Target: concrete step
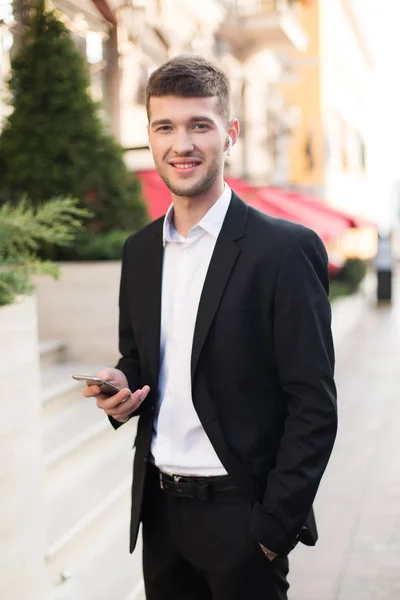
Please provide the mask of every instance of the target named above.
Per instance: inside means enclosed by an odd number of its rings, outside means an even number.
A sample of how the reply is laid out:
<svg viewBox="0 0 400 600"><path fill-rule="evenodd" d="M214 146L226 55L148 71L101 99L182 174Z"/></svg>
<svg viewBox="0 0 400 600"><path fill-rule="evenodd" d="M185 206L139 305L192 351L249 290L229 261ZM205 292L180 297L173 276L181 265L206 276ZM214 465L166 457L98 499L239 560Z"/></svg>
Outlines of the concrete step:
<svg viewBox="0 0 400 600"><path fill-rule="evenodd" d="M70 533L85 528L87 522L96 516L103 504L107 504L113 499L118 500L117 489L122 494L125 488L129 489L132 476L133 453L132 448L135 432L135 422L130 422L116 432L108 423L108 429L99 434L86 444L77 447L46 469L45 482L47 505L47 542L50 555L75 536Z"/></svg>
<svg viewBox="0 0 400 600"><path fill-rule="evenodd" d="M66 343L62 340L58 339L49 339L43 340L43 339L39 341L40 358L40 362L41 368L49 367L55 364L59 364L65 362L67 357L67 347Z"/></svg>
<svg viewBox="0 0 400 600"><path fill-rule="evenodd" d="M102 519L92 522L76 539L74 544L70 544L48 559L49 576L55 585L52 600L126 600L136 588L137 596L143 594L142 579L141 548L139 543L134 555L129 555L129 528L130 494L128 489L120 498L118 502L113 503L107 510L103 512Z"/></svg>
<svg viewBox="0 0 400 600"><path fill-rule="evenodd" d="M41 389L42 405L49 409L51 405L51 410L56 410L61 406L69 401L69 393L83 388L85 383L77 381L72 378L72 374L95 374L101 369L102 365L96 364L83 364L80 362L66 362L61 364L53 364L45 366L41 369Z"/></svg>
<svg viewBox="0 0 400 600"><path fill-rule="evenodd" d="M43 439L45 454L45 484L47 508L47 547L46 556L51 582L55 585L54 600L95 600L106 599L125 600L133 593L143 595L141 583L141 559L139 551L134 559L129 555L129 533L130 491L132 476L133 452L132 448L136 432L137 420L132 420L115 432L103 412L97 407L94 399L85 399L82 394L83 384L72 379L72 373L96 374L101 365L85 365L70 362L63 364L51 364L42 368L43 410ZM110 570L110 563L115 564L115 570Z"/></svg>
<svg viewBox="0 0 400 600"><path fill-rule="evenodd" d="M94 398L84 398L78 389L69 394L69 402L56 412L49 412L44 410L42 425L43 429L43 444L46 464L52 463L59 456L63 456L68 448L72 446L71 451L77 445L84 442L86 438L91 439L93 430L97 430L99 434L104 429L108 428L109 422L105 417L104 412L97 407L96 402Z"/></svg>

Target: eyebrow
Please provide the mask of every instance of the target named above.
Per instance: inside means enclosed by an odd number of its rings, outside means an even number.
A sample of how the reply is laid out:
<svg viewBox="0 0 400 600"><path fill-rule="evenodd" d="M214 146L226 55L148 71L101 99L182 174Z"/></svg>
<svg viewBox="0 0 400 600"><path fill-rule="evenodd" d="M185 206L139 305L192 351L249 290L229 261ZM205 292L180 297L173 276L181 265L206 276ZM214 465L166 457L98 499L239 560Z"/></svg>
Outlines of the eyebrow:
<svg viewBox="0 0 400 600"><path fill-rule="evenodd" d="M189 122L192 123L206 122L212 125L215 125L215 121L207 116L203 116L199 115L200 116L195 116L191 118ZM159 126L169 125L173 125L173 124L172 120L168 119L162 119L154 121L150 124L152 129Z"/></svg>

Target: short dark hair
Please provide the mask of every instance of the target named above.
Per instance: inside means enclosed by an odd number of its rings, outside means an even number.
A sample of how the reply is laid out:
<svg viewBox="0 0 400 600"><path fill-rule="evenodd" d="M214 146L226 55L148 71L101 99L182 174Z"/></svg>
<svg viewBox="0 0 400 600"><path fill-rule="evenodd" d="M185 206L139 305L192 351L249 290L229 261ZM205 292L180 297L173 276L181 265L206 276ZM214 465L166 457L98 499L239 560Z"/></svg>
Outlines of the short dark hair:
<svg viewBox="0 0 400 600"><path fill-rule="evenodd" d="M149 107L151 97L163 97L169 95L188 98L193 97L217 97L221 115L227 123L230 117L230 85L227 77L222 70L201 56L193 55L179 55L166 62L153 72L149 79L146 91L146 107L149 120L150 120L150 111Z"/></svg>

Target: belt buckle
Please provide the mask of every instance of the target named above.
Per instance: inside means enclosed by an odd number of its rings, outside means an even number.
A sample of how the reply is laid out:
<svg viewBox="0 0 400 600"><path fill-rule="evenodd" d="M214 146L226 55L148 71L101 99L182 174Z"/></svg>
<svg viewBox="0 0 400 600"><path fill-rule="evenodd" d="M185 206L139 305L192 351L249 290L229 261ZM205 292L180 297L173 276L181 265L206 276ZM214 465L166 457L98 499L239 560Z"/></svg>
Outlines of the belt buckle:
<svg viewBox="0 0 400 600"><path fill-rule="evenodd" d="M175 483L179 483L183 477L183 476L171 474L172 473L164 473L161 471L159 471L159 475L160 487L161 489L165 489L164 483L163 480L163 475L167 475L167 476L172 478L174 482Z"/></svg>

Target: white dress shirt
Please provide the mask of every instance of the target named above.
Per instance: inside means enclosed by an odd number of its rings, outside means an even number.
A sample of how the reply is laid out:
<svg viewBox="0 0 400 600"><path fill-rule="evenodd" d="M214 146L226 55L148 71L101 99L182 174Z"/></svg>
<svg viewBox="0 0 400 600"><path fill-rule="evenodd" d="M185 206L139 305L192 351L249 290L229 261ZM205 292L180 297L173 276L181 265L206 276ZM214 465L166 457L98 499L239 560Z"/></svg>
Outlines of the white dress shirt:
<svg viewBox="0 0 400 600"><path fill-rule="evenodd" d="M165 215L163 235L164 251L162 282L162 297L160 353L159 400L155 422L151 450L153 459L157 467L162 471L175 474L208 476L225 475L226 472L204 430L193 405L191 390L191 356L194 331L201 294L213 251L231 200L232 192L226 183L222 195L201 220L189 231L187 239L180 235L173 226L173 204Z"/></svg>

